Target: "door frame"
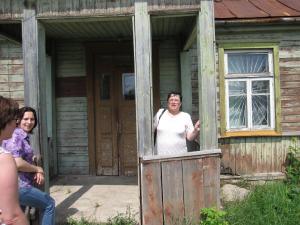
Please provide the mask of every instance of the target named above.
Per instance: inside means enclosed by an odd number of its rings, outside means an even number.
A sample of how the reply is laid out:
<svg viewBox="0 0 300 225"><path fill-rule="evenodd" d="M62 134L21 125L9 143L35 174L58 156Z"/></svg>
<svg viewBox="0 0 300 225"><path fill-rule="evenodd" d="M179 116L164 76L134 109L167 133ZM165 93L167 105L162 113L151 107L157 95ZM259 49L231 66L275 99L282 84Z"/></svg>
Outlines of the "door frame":
<svg viewBox="0 0 300 225"><path fill-rule="evenodd" d="M86 57L86 65L87 79L86 83L87 91L87 108L88 130L88 146L89 168L89 175L96 175L96 153L95 124L96 120L95 109L95 97L94 95L95 91L94 87L95 77L94 75L95 71L94 63L95 65L95 55L103 53L103 54L112 53L112 54L127 53L134 54L133 46L133 42L129 41L122 42L113 42L91 43L85 43ZM155 65L153 68L153 99L154 109L156 110L160 107L159 78L159 60L158 45L154 43L153 48L153 65ZM135 63L133 60L133 64Z"/></svg>

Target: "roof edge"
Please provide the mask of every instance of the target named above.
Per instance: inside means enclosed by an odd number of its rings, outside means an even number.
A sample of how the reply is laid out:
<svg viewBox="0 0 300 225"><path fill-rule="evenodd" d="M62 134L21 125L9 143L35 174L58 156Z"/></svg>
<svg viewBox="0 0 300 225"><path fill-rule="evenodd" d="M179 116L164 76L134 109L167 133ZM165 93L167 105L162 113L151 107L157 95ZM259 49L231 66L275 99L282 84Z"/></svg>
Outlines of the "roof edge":
<svg viewBox="0 0 300 225"><path fill-rule="evenodd" d="M218 25L232 25L237 24L235 25L242 24L249 24L260 23L264 24L273 23L279 23L277 24L285 23L300 22L300 17L280 17L276 18L262 18L244 19L225 19L219 20L221 19L215 19L215 24Z"/></svg>

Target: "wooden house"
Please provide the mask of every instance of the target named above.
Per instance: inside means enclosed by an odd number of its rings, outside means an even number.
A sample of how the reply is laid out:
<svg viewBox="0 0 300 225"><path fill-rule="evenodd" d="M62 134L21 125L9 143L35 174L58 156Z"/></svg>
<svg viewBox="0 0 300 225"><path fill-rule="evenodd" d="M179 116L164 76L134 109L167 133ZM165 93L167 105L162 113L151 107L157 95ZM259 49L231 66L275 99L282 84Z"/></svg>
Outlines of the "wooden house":
<svg viewBox="0 0 300 225"><path fill-rule="evenodd" d="M300 137L300 3L296 0L206 0L24 0L1 0L0 5L0 94L17 99L20 103L35 107L38 111L40 122L33 142L37 150L41 149L48 178L60 175L139 175L142 201L142 220L144 224L170 224L171 215L187 216L195 215L201 207L219 204L219 173L256 178L274 178L283 176L285 156L292 137ZM157 109L166 105L166 94L172 90L182 91L183 97L183 111L189 112L193 118L201 120L200 151L168 157L160 157L153 154L152 118ZM177 189L169 188L175 186L181 187Z"/></svg>

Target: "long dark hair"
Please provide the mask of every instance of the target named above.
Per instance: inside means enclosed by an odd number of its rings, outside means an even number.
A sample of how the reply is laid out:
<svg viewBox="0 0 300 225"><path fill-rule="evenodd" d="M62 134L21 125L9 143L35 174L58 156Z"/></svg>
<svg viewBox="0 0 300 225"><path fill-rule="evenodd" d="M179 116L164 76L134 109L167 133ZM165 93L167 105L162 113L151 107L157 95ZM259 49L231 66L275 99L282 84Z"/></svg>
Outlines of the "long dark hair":
<svg viewBox="0 0 300 225"><path fill-rule="evenodd" d="M35 109L34 109L30 107L26 107L26 106L21 108L20 107L19 112L17 117L18 123L17 125L19 125L21 120L23 119L25 113L28 112L32 112L34 116L35 122L35 123L31 131L29 132L32 133L33 129L37 126L38 122L37 119L37 115Z"/></svg>

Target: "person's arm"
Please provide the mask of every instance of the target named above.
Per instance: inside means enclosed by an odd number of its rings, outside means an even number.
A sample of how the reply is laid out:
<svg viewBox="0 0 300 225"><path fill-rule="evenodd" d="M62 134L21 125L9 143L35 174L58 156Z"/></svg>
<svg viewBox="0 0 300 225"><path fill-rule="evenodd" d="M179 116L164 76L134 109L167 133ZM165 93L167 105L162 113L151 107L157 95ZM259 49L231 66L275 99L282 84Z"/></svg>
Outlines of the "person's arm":
<svg viewBox="0 0 300 225"><path fill-rule="evenodd" d="M194 140L199 134L200 128L200 121L198 120L195 124L194 128L191 130L193 131L187 132L187 139L190 141Z"/></svg>
<svg viewBox="0 0 300 225"><path fill-rule="evenodd" d="M27 172L36 173L34 177L35 180L38 185L40 185L44 183L44 172L42 167L36 166L31 164L24 160L20 157L19 157L15 158L15 159L18 171Z"/></svg>
<svg viewBox="0 0 300 225"><path fill-rule="evenodd" d="M43 168L38 166L33 165L29 163L20 157L16 157L15 159L18 171L24 172L39 173L44 173Z"/></svg>
<svg viewBox="0 0 300 225"><path fill-rule="evenodd" d="M4 224L25 225L29 225L29 224L26 218L19 205L18 196L18 188L17 171L15 162L13 158L10 154L1 154L0 157L0 209L1 211L0 218Z"/></svg>

